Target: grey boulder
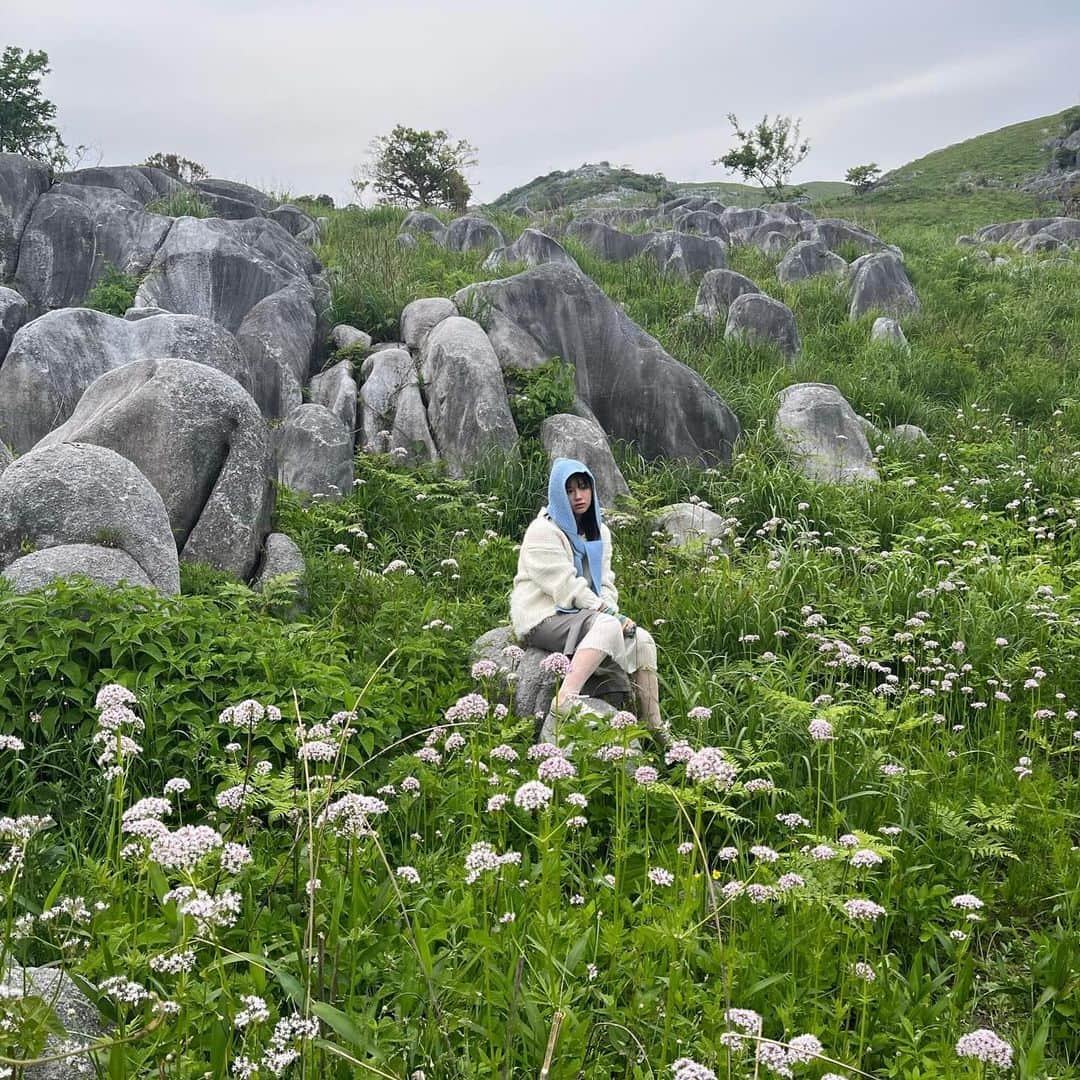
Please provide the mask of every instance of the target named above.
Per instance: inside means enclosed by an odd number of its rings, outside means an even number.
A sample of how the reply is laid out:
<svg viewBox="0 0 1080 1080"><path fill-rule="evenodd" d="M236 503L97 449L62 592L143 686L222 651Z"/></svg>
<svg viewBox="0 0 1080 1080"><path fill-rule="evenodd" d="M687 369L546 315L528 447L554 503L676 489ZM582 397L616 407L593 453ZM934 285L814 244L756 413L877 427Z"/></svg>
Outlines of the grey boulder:
<svg viewBox="0 0 1080 1080"><path fill-rule="evenodd" d="M0 441L0 475L11 464L14 459L6 444Z"/></svg>
<svg viewBox="0 0 1080 1080"><path fill-rule="evenodd" d="M49 187L49 170L44 164L16 154L0 152L0 281L9 281L15 272L22 235L38 199Z"/></svg>
<svg viewBox="0 0 1080 1080"><path fill-rule="evenodd" d="M725 519L700 503L683 502L666 506L657 511L654 519L655 527L668 534L671 547L685 548L715 540L721 541L730 536L731 526Z"/></svg>
<svg viewBox="0 0 1080 1080"><path fill-rule="evenodd" d="M726 228L731 231L758 226L769 220L771 216L768 212L760 208L745 208L727 207L721 215L721 219Z"/></svg>
<svg viewBox="0 0 1080 1080"><path fill-rule="evenodd" d="M727 246L725 241L714 236L701 236L680 232L661 232L646 235L649 239L641 254L652 259L666 272L688 279L694 273L727 267Z"/></svg>
<svg viewBox="0 0 1080 1080"><path fill-rule="evenodd" d="M607 438L603 430L595 421L572 414L556 414L546 418L540 426L540 441L551 460L560 457L576 459L588 466L596 481L597 493L601 507L613 505L616 499L629 494L629 489L615 461Z"/></svg>
<svg viewBox="0 0 1080 1080"><path fill-rule="evenodd" d="M485 218L475 215L467 215L453 220L447 227L442 239L443 245L451 251L464 252L479 249L505 247L505 240L500 230Z"/></svg>
<svg viewBox="0 0 1080 1080"><path fill-rule="evenodd" d="M317 237L318 227L313 218L298 208L289 204L283 204L266 212L267 218L280 224L292 236L301 237L306 233Z"/></svg>
<svg viewBox="0 0 1080 1080"><path fill-rule="evenodd" d="M87 387L103 374L128 363L148 358L173 357L195 361L217 369L249 390L255 385L248 363L234 336L209 320L193 316L168 314L132 321L84 308L54 310L27 324L18 331L0 371L0 441L8 441L19 453L29 449L51 430L68 419Z"/></svg>
<svg viewBox="0 0 1080 1080"><path fill-rule="evenodd" d="M338 418L349 433L353 432L356 427L357 399L358 392L349 361L342 360L311 379L310 386L311 402L324 406Z"/></svg>
<svg viewBox="0 0 1080 1080"><path fill-rule="evenodd" d="M703 277L696 296L695 311L709 320L726 319L731 303L739 296L745 294L761 294L759 287L746 276L729 269L716 269L708 271Z"/></svg>
<svg viewBox="0 0 1080 1080"><path fill-rule="evenodd" d="M447 227L434 215L425 211L413 210L405 217L399 228L399 235L411 235L416 237L424 233L437 243L442 244Z"/></svg>
<svg viewBox="0 0 1080 1080"><path fill-rule="evenodd" d="M636 235L625 233L606 224L591 219L573 220L567 227L566 234L575 239L595 254L609 261L622 262L640 255L652 238L650 234Z"/></svg>
<svg viewBox="0 0 1080 1080"><path fill-rule="evenodd" d="M656 340L642 330L585 275L566 265L546 264L509 278L470 286L454 296L460 310L475 298L488 309L499 311L518 327L521 337L531 339L535 352L550 358L557 356L574 365L577 392L609 436L633 442L646 458L667 457L708 464L727 460L740 429L737 419L720 397L694 372L667 354Z"/></svg>
<svg viewBox="0 0 1080 1080"><path fill-rule="evenodd" d="M92 445L65 443L37 449L17 459L0 476L0 566L6 567L31 550L78 544L119 549L131 557L155 589L167 595L179 593L179 563L166 508L158 492L134 464L111 449Z"/></svg>
<svg viewBox="0 0 1080 1080"><path fill-rule="evenodd" d="M764 344L778 349L786 358L791 359L801 350L801 342L793 312L781 302L761 293L743 293L735 298L729 306L725 330L725 338L745 341L752 344Z"/></svg>
<svg viewBox="0 0 1080 1080"><path fill-rule="evenodd" d="M330 338L331 344L335 350L350 349L355 348L365 350L372 348L372 339L368 333L346 324L338 324L332 328Z"/></svg>
<svg viewBox="0 0 1080 1080"><path fill-rule="evenodd" d="M492 454L510 455L516 452L517 432L508 403L499 360L484 330L475 321L452 315L438 324L429 335L421 354L421 372L426 391L428 420L435 444L451 475L460 476ZM558 264L545 264L545 269Z"/></svg>
<svg viewBox="0 0 1080 1080"><path fill-rule="evenodd" d="M17 594L22 594L44 587L56 581L85 576L97 584L112 586L124 584L135 586L153 587L152 583L137 562L123 550L91 544L68 544L46 548L23 556L10 563L1 573Z"/></svg>
<svg viewBox="0 0 1080 1080"><path fill-rule="evenodd" d="M924 430L920 426L909 424L901 424L892 428L889 433L892 437L901 441L913 444L918 444L929 443L929 439Z"/></svg>
<svg viewBox="0 0 1080 1080"><path fill-rule="evenodd" d="M306 564L302 553L294 541L284 533L274 532L267 535L262 561L258 571L251 583L252 590L262 592L273 583L287 582L296 589L297 599L297 609L302 608L306 599L304 584L304 576L306 572Z"/></svg>
<svg viewBox="0 0 1080 1080"><path fill-rule="evenodd" d="M15 281L35 312L80 304L100 278L108 264L129 275L139 277L146 271L173 223L170 218L145 211L141 203L117 189L60 183L39 198L23 233Z"/></svg>
<svg viewBox="0 0 1080 1080"><path fill-rule="evenodd" d="M107 372L87 389L67 422L45 437L35 449L66 444L89 444L110 449L134 464L161 496L180 558L186 562L204 562L246 580L253 573L269 525L272 506L268 428L250 395L228 376L205 365L181 359L146 359Z"/></svg>
<svg viewBox="0 0 1080 1080"><path fill-rule="evenodd" d="M351 491L353 475L353 436L332 412L319 404L303 404L294 410L275 433L274 444L278 483L294 491L335 501Z"/></svg>
<svg viewBox="0 0 1080 1080"><path fill-rule="evenodd" d="M727 242L729 231L720 215L702 209L672 216L672 220L680 232L695 233L710 237L717 237Z"/></svg>
<svg viewBox="0 0 1080 1080"><path fill-rule="evenodd" d="M28 318L29 310L26 300L21 294L10 288L0 287L0 364L2 364L16 332L24 325Z"/></svg>
<svg viewBox="0 0 1080 1080"><path fill-rule="evenodd" d="M908 345L906 337L898 321L894 319L882 316L875 319L871 329L870 338L871 342L880 342L900 348L906 349Z"/></svg>
<svg viewBox="0 0 1080 1080"><path fill-rule="evenodd" d="M831 483L846 483L877 480L878 476L862 424L852 408L834 385L803 382L787 387L778 394L779 407L773 429L790 454L797 469L810 480Z"/></svg>
<svg viewBox="0 0 1080 1080"><path fill-rule="evenodd" d="M783 284L804 280L817 275L843 273L847 265L845 260L829 251L821 241L807 240L797 242L787 253L777 267L777 278Z"/></svg>
<svg viewBox="0 0 1080 1080"><path fill-rule="evenodd" d="M147 166L97 166L76 170L60 177L65 184L114 189L123 193L143 206L156 200L186 189L186 185L168 172L159 168Z"/></svg>
<svg viewBox="0 0 1080 1080"><path fill-rule="evenodd" d="M920 304L900 259L892 252L881 252L862 259L851 283L849 317L852 322L872 311L877 311L896 319L919 310Z"/></svg>
<svg viewBox="0 0 1080 1080"><path fill-rule="evenodd" d="M403 341L411 349L418 351L422 349L431 331L439 322L458 313L453 302L445 298L423 298L412 301L403 309L400 320L400 330Z"/></svg>
<svg viewBox="0 0 1080 1080"><path fill-rule="evenodd" d="M537 229L527 228L512 244L494 249L484 262L482 268L486 270L495 270L506 263L521 263L527 266L536 266L546 262L559 262L578 265L558 241Z"/></svg>
<svg viewBox="0 0 1080 1080"><path fill-rule="evenodd" d="M810 226L815 238L821 239L829 249L835 251L842 243L851 246L863 253L874 253L888 250L888 245L878 237L866 230L849 222L838 219L818 219Z"/></svg>

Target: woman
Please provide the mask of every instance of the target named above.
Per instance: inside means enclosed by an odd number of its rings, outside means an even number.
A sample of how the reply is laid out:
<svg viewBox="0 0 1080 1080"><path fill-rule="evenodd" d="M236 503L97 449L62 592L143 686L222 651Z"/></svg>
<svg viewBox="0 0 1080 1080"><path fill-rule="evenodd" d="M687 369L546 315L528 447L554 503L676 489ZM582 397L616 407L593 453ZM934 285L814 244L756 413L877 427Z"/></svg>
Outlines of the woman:
<svg viewBox="0 0 1080 1080"><path fill-rule="evenodd" d="M656 645L651 635L618 610L618 595L611 566L611 534L603 520L592 473L581 461L559 457L553 462L548 487L548 504L528 527L522 543L510 601L511 621L521 643L572 657L571 667L562 684L554 707L561 712L581 691L594 672L607 677L606 692L630 691L628 675L633 677L642 719L656 733L664 728L659 707Z"/></svg>

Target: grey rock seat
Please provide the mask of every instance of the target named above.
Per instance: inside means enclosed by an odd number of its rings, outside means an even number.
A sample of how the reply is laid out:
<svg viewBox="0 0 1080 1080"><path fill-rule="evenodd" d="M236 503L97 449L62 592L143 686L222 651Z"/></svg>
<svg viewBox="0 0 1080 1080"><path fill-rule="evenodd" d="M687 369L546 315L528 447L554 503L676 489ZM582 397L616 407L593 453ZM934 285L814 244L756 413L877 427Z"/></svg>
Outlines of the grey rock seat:
<svg viewBox="0 0 1080 1080"><path fill-rule="evenodd" d="M90 545L124 552L135 562L154 588L167 595L179 593L179 562L166 508L158 492L136 466L113 450L93 445L64 443L37 449L15 460L0 476L0 567L7 567L26 554L27 545L34 551L69 545Z"/></svg>
<svg viewBox="0 0 1080 1080"><path fill-rule="evenodd" d="M602 428L594 421L584 417L566 413L551 415L542 422L540 432L541 442L550 460L560 457L576 459L588 466L595 479L601 507L612 506L617 498L629 494L629 489L615 461L607 438Z"/></svg>
<svg viewBox="0 0 1080 1080"><path fill-rule="evenodd" d="M725 332L725 338L772 346L788 359L792 359L801 349L801 341L793 312L781 302L761 293L743 293L732 300L728 310Z"/></svg>
<svg viewBox="0 0 1080 1080"><path fill-rule="evenodd" d="M445 298L423 298L412 301L403 309L400 320L400 328L403 341L411 349L418 351L422 349L431 330L442 320L459 313L453 302Z"/></svg>
<svg viewBox="0 0 1080 1080"><path fill-rule="evenodd" d="M360 441L364 452L389 452L401 457L411 465L438 460L438 454L428 423L426 409L420 392L416 363L405 348L391 348L377 352L365 362L366 375L359 391Z"/></svg>
<svg viewBox="0 0 1080 1080"><path fill-rule="evenodd" d="M512 244L494 249L482 265L484 270L496 270L505 263L522 263L527 266L536 266L546 262L561 262L576 266L576 262L558 241L537 229L527 228Z"/></svg>
<svg viewBox="0 0 1080 1080"><path fill-rule="evenodd" d="M3 569L2 575L17 593L22 594L42 588L58 580L86 577L98 584L109 586L127 585L152 588L153 584L138 563L125 551L91 544L68 544L47 548L22 556Z"/></svg>
<svg viewBox="0 0 1080 1080"><path fill-rule="evenodd" d="M0 440L10 443L19 453L27 450L54 428L68 419L84 392L100 375L134 361L169 356L194 361L216 368L250 390L255 386L250 366L233 335L210 320L194 316L166 314L133 321L80 307L52 311L26 324L16 334L0 371Z"/></svg>
<svg viewBox="0 0 1080 1080"><path fill-rule="evenodd" d="M102 275L107 264L137 278L146 271L173 224L170 218L145 211L141 203L117 188L58 183L38 199L21 238L15 282L35 312L80 304Z"/></svg>
<svg viewBox="0 0 1080 1080"><path fill-rule="evenodd" d="M429 335L421 354L420 370L426 389L428 421L435 444L450 473L459 477L491 454L511 455L517 452L517 432L510 410L498 358L484 330L475 321L452 315L438 324Z"/></svg>
<svg viewBox="0 0 1080 1080"><path fill-rule="evenodd" d="M849 316L852 322L874 310L897 319L919 310L920 304L900 259L892 252L882 252L860 259L851 283Z"/></svg>
<svg viewBox="0 0 1080 1080"><path fill-rule="evenodd" d="M444 246L450 250L461 252L475 250L496 248L505 246L505 239L500 231L493 223L478 215L466 215L453 220L447 227L443 239Z"/></svg>
<svg viewBox="0 0 1080 1080"><path fill-rule="evenodd" d="M277 478L280 484L294 491L336 502L351 491L353 475L353 436L332 412L319 404L303 404L294 410L274 434L274 450Z"/></svg>
<svg viewBox="0 0 1080 1080"><path fill-rule="evenodd" d="M347 360L342 360L311 379L310 386L311 399L313 403L322 405L331 411L341 422L348 432L354 432L357 425L357 409L358 387L352 375L351 363Z"/></svg>
<svg viewBox="0 0 1080 1080"><path fill-rule="evenodd" d="M798 241L790 249L777 267L777 278L783 284L807 279L817 275L843 273L847 266L845 260L829 251L821 240Z"/></svg>
<svg viewBox="0 0 1080 1080"><path fill-rule="evenodd" d="M15 290L0 286L0 364L2 364L16 332L24 325L29 316L29 307L24 297Z"/></svg>
<svg viewBox="0 0 1080 1080"><path fill-rule="evenodd" d="M30 219L33 208L38 199L49 187L49 170L43 163L13 153L0 153L0 281L8 281L13 277L18 259L19 247L23 232Z"/></svg>
<svg viewBox="0 0 1080 1080"><path fill-rule="evenodd" d="M475 285L459 291L454 298L459 310L477 297L484 306L499 312L518 328L519 341L531 341L535 353L549 358L558 356L575 365L577 393L609 436L633 442L646 458L666 457L704 463L727 461L740 428L737 419L721 398L695 373L666 353L656 340L642 330L585 275L565 265L546 264L509 278Z"/></svg>
<svg viewBox="0 0 1080 1080"><path fill-rule="evenodd" d="M709 271L703 276L696 296L695 311L709 320L726 319L731 303L739 296L745 294L762 294L760 288L748 277L729 269L715 269Z"/></svg>
<svg viewBox="0 0 1080 1080"><path fill-rule="evenodd" d="M207 365L179 359L146 359L107 372L86 390L68 421L45 437L36 448L76 443L107 447L132 462L153 486L163 501L179 557L186 562L204 562L246 581L254 571L269 526L273 505L268 428L249 394L232 379Z"/></svg>
<svg viewBox="0 0 1080 1080"><path fill-rule="evenodd" d="M834 385L803 383L787 387L777 395L779 406L774 425L777 436L787 448L796 468L810 480L831 483L847 483L878 480L878 476L863 427L850 405Z"/></svg>

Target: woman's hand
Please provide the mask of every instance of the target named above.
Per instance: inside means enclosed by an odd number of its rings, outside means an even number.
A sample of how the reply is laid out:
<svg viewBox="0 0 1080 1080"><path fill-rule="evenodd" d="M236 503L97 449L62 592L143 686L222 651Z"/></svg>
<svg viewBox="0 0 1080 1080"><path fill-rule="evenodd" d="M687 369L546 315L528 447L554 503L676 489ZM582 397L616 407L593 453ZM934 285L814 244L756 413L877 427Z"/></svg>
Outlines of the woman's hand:
<svg viewBox="0 0 1080 1080"><path fill-rule="evenodd" d="M633 620L626 616L622 624L622 630L624 637L633 637L636 633L637 629L637 625Z"/></svg>

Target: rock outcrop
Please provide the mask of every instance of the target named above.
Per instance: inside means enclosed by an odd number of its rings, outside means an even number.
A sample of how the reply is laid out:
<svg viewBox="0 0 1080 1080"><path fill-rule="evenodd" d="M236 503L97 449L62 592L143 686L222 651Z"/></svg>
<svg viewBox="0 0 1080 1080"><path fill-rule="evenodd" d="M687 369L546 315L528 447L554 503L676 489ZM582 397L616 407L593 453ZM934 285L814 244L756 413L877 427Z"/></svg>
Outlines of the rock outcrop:
<svg viewBox="0 0 1080 1080"><path fill-rule="evenodd" d="M15 154L0 152L0 281L8 281L13 277L18 260L20 242L37 200L49 187L49 169L43 164Z"/></svg>
<svg viewBox="0 0 1080 1080"><path fill-rule="evenodd" d="M741 293L729 305L724 338L745 341L752 344L767 345L775 348L788 359L792 359L801 349L801 341L793 312L781 302L761 293Z"/></svg>
<svg viewBox="0 0 1080 1080"><path fill-rule="evenodd" d="M349 360L341 360L310 380L311 402L325 407L337 417L348 432L354 432L357 425L357 408L358 390Z"/></svg>
<svg viewBox="0 0 1080 1080"><path fill-rule="evenodd" d="M459 313L449 298L425 298L412 301L403 309L400 321L401 336L405 344L411 349L418 351L422 349L431 331L440 321Z"/></svg>
<svg viewBox="0 0 1080 1080"><path fill-rule="evenodd" d="M453 297L459 309L478 298L482 304L501 313L519 329L519 341L531 342L530 349L547 357L558 356L575 365L577 393L609 436L633 442L647 458L666 457L710 464L728 460L740 425L721 398L695 373L669 356L656 340L642 330L586 276L566 265L546 264L506 279L473 285Z"/></svg>
<svg viewBox="0 0 1080 1080"><path fill-rule="evenodd" d="M853 263L854 275L851 283L849 316L852 322L874 310L896 319L919 310L920 304L900 259L892 252L882 252L859 259L857 269Z"/></svg>
<svg viewBox="0 0 1080 1080"><path fill-rule="evenodd" d="M526 228L514 242L504 247L495 248L484 262L483 269L492 271L507 263L521 263L527 266L537 266L547 262L567 263L576 267L576 262L558 241L537 229Z"/></svg>
<svg viewBox="0 0 1080 1080"><path fill-rule="evenodd" d="M295 408L274 434L274 449L277 477L280 484L294 491L336 502L351 491L353 475L353 435L330 410L321 405L308 403Z"/></svg>
<svg viewBox="0 0 1080 1080"><path fill-rule="evenodd" d="M797 469L809 479L822 482L843 483L878 480L878 476L863 427L850 405L834 385L803 383L787 387L778 394L779 406L774 425L774 431L787 448Z"/></svg>
<svg viewBox="0 0 1080 1080"><path fill-rule="evenodd" d="M804 280L817 275L843 273L847 266L845 260L829 251L821 240L804 240L796 243L790 249L777 267L777 279L783 284Z"/></svg>
<svg viewBox="0 0 1080 1080"><path fill-rule="evenodd" d="M25 324L29 315L28 305L24 297L15 290L0 286L0 365L4 361L16 332Z"/></svg>
<svg viewBox="0 0 1080 1080"><path fill-rule="evenodd" d="M593 474L601 507L611 507L617 498L629 494L629 489L614 459L607 437L599 424L587 418L571 414L555 414L545 419L541 425L540 436L541 442L550 460L560 457L571 458L583 462Z"/></svg>
<svg viewBox="0 0 1080 1080"><path fill-rule="evenodd" d="M744 294L761 294L759 287L746 276L728 269L717 269L708 271L703 277L696 296L695 311L709 320L726 319L731 304L738 297Z"/></svg>
<svg viewBox="0 0 1080 1080"><path fill-rule="evenodd" d="M365 452L388 452L411 464L419 464L438 460L438 453L428 424L426 408L420 393L416 362L405 348L392 348L377 352L365 362L367 373L359 391L360 443Z"/></svg>

